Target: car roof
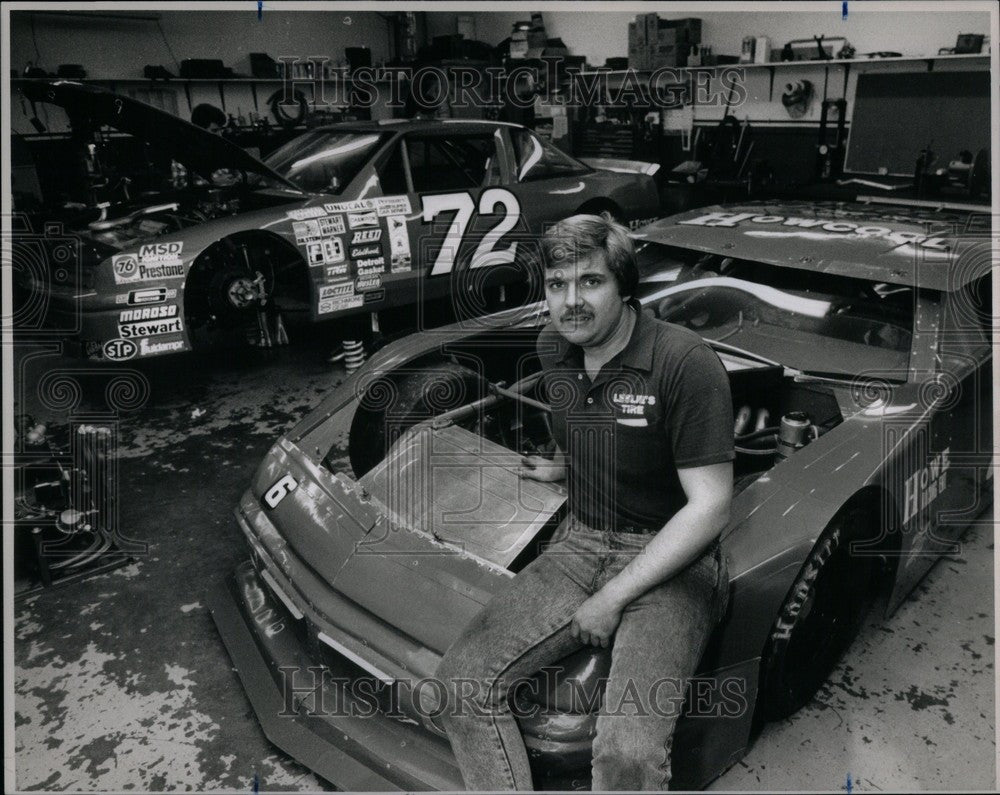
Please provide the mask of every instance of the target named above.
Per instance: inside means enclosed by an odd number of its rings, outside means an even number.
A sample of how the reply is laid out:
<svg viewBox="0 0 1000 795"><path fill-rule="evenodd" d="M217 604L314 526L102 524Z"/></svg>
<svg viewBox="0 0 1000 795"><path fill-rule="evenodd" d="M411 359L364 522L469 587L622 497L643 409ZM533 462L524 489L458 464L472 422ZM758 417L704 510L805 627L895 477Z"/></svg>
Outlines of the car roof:
<svg viewBox="0 0 1000 795"><path fill-rule="evenodd" d="M376 121L347 121L317 128L317 130L334 132L339 131L376 132L390 131L409 132L439 132L450 127L461 127L466 131L491 133L499 126L521 128L521 125L506 122L470 119L384 119Z"/></svg>
<svg viewBox="0 0 1000 795"><path fill-rule="evenodd" d="M990 271L992 244L989 211L941 209L891 204L834 202L757 201L731 205L714 205L677 214L654 222L632 233L635 239L780 266L947 292L954 291Z"/></svg>

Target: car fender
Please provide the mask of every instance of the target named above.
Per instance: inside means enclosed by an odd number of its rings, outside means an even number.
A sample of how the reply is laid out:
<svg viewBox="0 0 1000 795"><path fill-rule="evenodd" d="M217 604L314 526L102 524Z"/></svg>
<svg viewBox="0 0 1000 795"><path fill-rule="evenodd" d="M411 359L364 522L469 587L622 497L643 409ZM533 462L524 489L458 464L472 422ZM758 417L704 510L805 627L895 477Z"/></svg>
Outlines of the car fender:
<svg viewBox="0 0 1000 795"><path fill-rule="evenodd" d="M102 261L95 272L93 286L98 297L91 299L88 310L117 310L119 323L115 329L114 313L108 315L106 338L126 337L124 320L137 295L160 289L164 298L157 303L172 309L176 330L158 334L147 337L140 356L152 355L190 350L192 346L185 318L185 289L192 268L201 256L212 247L236 235L249 235L277 240L294 250L294 235L288 209L271 207L237 215L220 218L140 242Z"/></svg>

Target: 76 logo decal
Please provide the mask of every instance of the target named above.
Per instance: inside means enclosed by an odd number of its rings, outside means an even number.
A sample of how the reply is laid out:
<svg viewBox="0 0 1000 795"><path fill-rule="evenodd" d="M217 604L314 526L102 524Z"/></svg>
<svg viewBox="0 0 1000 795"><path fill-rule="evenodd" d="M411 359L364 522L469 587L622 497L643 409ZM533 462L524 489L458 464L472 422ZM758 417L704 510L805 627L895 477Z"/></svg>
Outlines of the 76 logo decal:
<svg viewBox="0 0 1000 795"><path fill-rule="evenodd" d="M490 188L481 195L478 208L479 215L493 215L499 206L503 213L498 223L484 235L471 259L469 268L476 268L511 263L515 258L517 243L512 243L505 249L498 249L497 245L503 236L514 228L520 216L520 208L517 198L508 190L501 188ZM441 212L454 212L453 218L429 275L434 276L450 273L454 268L456 256L476 209L475 203L470 194L464 192L423 197L422 218L425 223L431 223Z"/></svg>

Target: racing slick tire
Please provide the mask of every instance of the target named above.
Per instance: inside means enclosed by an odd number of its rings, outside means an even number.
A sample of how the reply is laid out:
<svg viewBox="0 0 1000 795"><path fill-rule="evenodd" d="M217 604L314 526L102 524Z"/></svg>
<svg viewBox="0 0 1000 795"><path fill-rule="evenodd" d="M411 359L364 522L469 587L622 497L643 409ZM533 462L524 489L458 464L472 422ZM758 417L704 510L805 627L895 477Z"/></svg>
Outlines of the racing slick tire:
<svg viewBox="0 0 1000 795"><path fill-rule="evenodd" d="M858 505L842 510L821 535L794 582L774 624L763 656L760 695L765 720L778 720L789 716L807 703L819 689L857 634L869 613L876 594L876 586L882 560L877 554L851 554L851 542L861 538L862 529L870 526L869 511Z"/></svg>
<svg viewBox="0 0 1000 795"><path fill-rule="evenodd" d="M351 465L356 477L360 478L384 459L392 445L404 431L419 422L484 397L488 394L488 385L484 378L471 369L449 361L442 361L428 365L420 370L380 377L368 387L361 398L351 426L348 451Z"/></svg>

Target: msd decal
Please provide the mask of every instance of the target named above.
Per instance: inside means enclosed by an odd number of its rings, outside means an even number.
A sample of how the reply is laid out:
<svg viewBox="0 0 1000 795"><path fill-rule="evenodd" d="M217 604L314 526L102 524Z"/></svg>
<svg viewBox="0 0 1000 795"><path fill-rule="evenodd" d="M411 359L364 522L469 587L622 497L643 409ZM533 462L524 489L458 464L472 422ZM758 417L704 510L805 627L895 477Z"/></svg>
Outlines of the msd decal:
<svg viewBox="0 0 1000 795"><path fill-rule="evenodd" d="M138 255L140 262L145 262L155 260L175 259L179 257L183 249L183 242L170 242L168 243L158 243L148 244L140 247Z"/></svg>

